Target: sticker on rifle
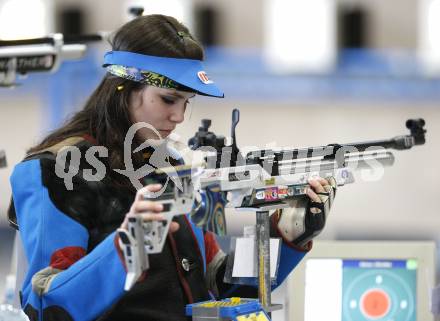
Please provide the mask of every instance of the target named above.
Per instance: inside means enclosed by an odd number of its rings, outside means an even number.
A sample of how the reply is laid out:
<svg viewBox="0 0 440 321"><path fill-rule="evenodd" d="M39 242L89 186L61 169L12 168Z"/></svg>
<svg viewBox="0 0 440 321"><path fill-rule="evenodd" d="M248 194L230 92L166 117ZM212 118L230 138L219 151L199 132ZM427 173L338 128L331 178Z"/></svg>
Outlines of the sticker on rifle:
<svg viewBox="0 0 440 321"><path fill-rule="evenodd" d="M199 71L197 74L198 77L201 82L205 84L209 84L213 83L213 81L209 79L209 78L205 71Z"/></svg>
<svg viewBox="0 0 440 321"><path fill-rule="evenodd" d="M265 197L265 192L264 190L260 190L256 192L256 199L261 200L263 200Z"/></svg>
<svg viewBox="0 0 440 321"><path fill-rule="evenodd" d="M221 172L222 171L217 170L213 172L208 175L209 178L217 177L220 176Z"/></svg>
<svg viewBox="0 0 440 321"><path fill-rule="evenodd" d="M269 188L265 190L265 200L269 200L267 201L274 200L278 200L278 195L277 188L275 187L271 188Z"/></svg>
<svg viewBox="0 0 440 321"><path fill-rule="evenodd" d="M235 181L239 181L246 180L250 179L250 173L247 169L246 171L231 173L229 173L229 181L233 182Z"/></svg>
<svg viewBox="0 0 440 321"><path fill-rule="evenodd" d="M289 196L288 193L288 188L286 187L279 187L278 190L278 198L281 199L285 198Z"/></svg>
<svg viewBox="0 0 440 321"><path fill-rule="evenodd" d="M296 187L295 190L295 194L298 195L302 195L307 194L307 186L302 186L300 187Z"/></svg>
<svg viewBox="0 0 440 321"><path fill-rule="evenodd" d="M275 183L275 179L273 176L272 178L265 180L265 185L274 185Z"/></svg>

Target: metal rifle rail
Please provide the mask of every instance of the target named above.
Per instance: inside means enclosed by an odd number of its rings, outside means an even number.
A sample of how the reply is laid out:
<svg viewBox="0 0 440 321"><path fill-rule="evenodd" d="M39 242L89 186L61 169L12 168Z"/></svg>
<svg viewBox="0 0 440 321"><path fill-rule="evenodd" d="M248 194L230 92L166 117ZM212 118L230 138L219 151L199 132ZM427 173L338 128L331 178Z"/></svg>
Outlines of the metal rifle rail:
<svg viewBox="0 0 440 321"><path fill-rule="evenodd" d="M53 36L51 37L31 38L27 39L7 40L0 40L0 47L6 47L28 45L39 45L44 44L55 45L56 40ZM105 39L105 34L88 34L86 35L63 35L63 43L65 44L86 43L99 42Z"/></svg>

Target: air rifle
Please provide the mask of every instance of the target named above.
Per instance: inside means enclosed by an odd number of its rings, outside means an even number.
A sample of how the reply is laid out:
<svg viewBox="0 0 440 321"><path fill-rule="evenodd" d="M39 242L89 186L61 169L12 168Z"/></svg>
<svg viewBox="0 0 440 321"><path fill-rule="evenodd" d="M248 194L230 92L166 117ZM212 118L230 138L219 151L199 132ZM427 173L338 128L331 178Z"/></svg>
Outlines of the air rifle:
<svg viewBox="0 0 440 321"><path fill-rule="evenodd" d="M231 144L226 146L226 139L209 131L211 120L202 120L202 125L194 137L189 140L189 146L194 150L201 150L206 156L202 165L157 170L152 179L161 182L169 182L165 192L155 200L165 205L163 213L167 220L162 224L155 222L142 222L135 215L129 219L128 231L118 230L122 247L126 256L126 264L129 270L125 286L126 290L130 289L139 276L148 268L148 254L161 252L172 217L176 215L186 214L195 210L196 194L205 189L215 187L228 194L228 207L252 209L257 212L257 232L258 252L265 263L259 266L260 294L260 301L266 309L270 310L270 284L268 262L269 253L268 216L269 210L289 207L289 200L305 196L305 192L308 187L308 179L317 176L324 177L333 176L339 186L354 182L353 171L359 168L373 168L377 166L391 166L395 161L390 149L405 150L425 143L424 119L407 120L406 126L410 131L409 135L398 136L388 140L373 141L340 145L336 144L300 149L288 149L280 151L267 149L249 152L243 155L237 147L235 129L239 120L239 111L235 109L232 117ZM182 177L184 184L174 184Z"/></svg>
<svg viewBox="0 0 440 321"><path fill-rule="evenodd" d="M244 156L237 147L235 129L239 121L239 109L234 109L232 116L232 127L231 131L232 143L227 146L225 137L216 135L208 130L211 124L211 120L202 120L202 125L194 137L189 140L190 147L195 150L204 150L206 154L206 169L199 175L194 183L197 188L202 189L207 186L218 185L222 191L231 193L228 206L238 208L258 207L266 205L273 205L305 195L308 179L318 176L325 177L333 176L339 186L354 182L353 171L357 169L373 169L379 166L391 166L394 162L394 156L389 149L402 150L409 149L416 145L425 144L425 121L421 119L411 119L406 122L406 126L410 131L410 135L402 135L386 140L380 140L346 144L333 144L308 148L275 150L267 149L247 152Z"/></svg>
<svg viewBox="0 0 440 321"><path fill-rule="evenodd" d="M209 131L211 120L202 120L202 125L194 137L190 139L189 144L192 149L207 151L206 158L207 168L195 179L194 186L199 189L215 185L222 191L228 193L228 202L226 206L256 211L257 276L259 300L265 311L269 312L280 308L280 305L272 305L271 300L269 211L284 208L290 207L290 200L306 197L306 191L309 187L308 180L315 177L334 177L338 186L353 183L354 179L353 171L357 169L390 166L394 163L394 156L389 149L402 150L409 149L416 145L421 145L425 143L425 121L421 119L411 119L406 122L406 127L410 130L410 134L398 136L391 139L347 144L332 144L310 148L277 150L267 149L241 153L237 145L235 130L239 120L239 109L234 109L232 115L231 144L226 147L226 139ZM311 224L306 224L304 217L303 227L307 242L319 233L320 229L316 230Z"/></svg>
<svg viewBox="0 0 440 321"><path fill-rule="evenodd" d="M68 36L58 33L56 33L46 37L29 39L13 40L0 40L0 86L5 87L13 87L17 85L16 81L17 75L23 76L35 72L49 72L53 73L57 71L61 63L65 60L79 59L84 55L87 48L86 43L101 41L106 38L106 34L82 35Z"/></svg>
<svg viewBox="0 0 440 321"><path fill-rule="evenodd" d="M86 44L94 42L99 42L108 38L108 32L101 32L96 34L84 35L64 35L60 33L53 34L46 37L29 39L11 40L0 40L0 87L13 87L17 85L16 80L17 74L23 76L35 72L49 72L53 73L57 71L62 61L67 60L79 59L83 57L87 48ZM128 13L135 18L140 16L144 13L144 8L140 6L133 6L128 8Z"/></svg>

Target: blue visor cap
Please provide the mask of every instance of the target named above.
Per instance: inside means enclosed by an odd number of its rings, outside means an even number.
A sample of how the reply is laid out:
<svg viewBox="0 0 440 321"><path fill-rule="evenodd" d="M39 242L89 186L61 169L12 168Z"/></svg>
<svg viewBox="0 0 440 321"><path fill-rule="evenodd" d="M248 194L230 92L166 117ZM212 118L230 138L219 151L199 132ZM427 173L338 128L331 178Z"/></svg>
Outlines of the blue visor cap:
<svg viewBox="0 0 440 321"><path fill-rule="evenodd" d="M224 94L207 76L202 63L198 60L178 58L171 58L145 55L131 52L121 51L110 51L105 54L103 68L112 65L119 65L146 71L150 71L164 76L188 88L201 95L224 98Z"/></svg>

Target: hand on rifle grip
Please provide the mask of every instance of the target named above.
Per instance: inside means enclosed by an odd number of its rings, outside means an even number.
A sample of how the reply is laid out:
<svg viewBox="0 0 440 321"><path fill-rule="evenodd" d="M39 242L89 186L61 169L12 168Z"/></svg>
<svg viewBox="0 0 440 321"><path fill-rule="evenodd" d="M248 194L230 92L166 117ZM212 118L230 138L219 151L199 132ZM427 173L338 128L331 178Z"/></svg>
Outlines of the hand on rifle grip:
<svg viewBox="0 0 440 321"><path fill-rule="evenodd" d="M322 231L325 225L326 219L333 203L337 188L336 181L332 176L326 179L318 178L309 181L310 187L307 192L307 197L301 199L290 201L291 208L282 209L278 223L279 229L285 239L299 246L303 246Z"/></svg>
<svg viewBox="0 0 440 321"><path fill-rule="evenodd" d="M126 215L123 222L119 228L127 229L128 223L128 217L135 215L141 215L144 221L162 221L166 219L161 213L163 210L163 205L153 200L148 198L148 194L152 192L159 192L163 185L157 184L150 184L142 188L137 191L135 199L131 206L130 210ZM175 222L171 222L170 227L170 232L176 232L179 228L179 224Z"/></svg>

